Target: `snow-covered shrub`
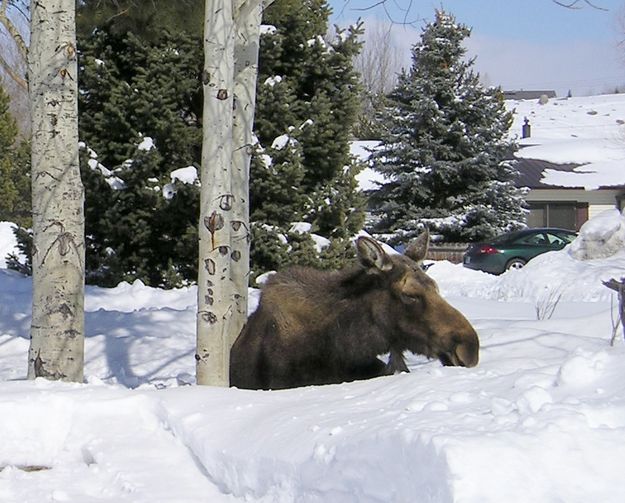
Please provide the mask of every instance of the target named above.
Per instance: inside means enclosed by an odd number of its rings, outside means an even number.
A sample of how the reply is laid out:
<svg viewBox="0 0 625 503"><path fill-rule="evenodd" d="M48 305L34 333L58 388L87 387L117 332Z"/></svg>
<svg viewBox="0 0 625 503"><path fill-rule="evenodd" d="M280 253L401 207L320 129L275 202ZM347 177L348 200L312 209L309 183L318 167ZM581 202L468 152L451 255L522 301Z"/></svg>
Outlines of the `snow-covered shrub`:
<svg viewBox="0 0 625 503"><path fill-rule="evenodd" d="M588 221L581 227L579 235L569 247L569 252L572 257L578 260L583 260L598 259L610 257L621 251L625 251L625 215L620 213L618 209L611 209L603 212Z"/></svg>

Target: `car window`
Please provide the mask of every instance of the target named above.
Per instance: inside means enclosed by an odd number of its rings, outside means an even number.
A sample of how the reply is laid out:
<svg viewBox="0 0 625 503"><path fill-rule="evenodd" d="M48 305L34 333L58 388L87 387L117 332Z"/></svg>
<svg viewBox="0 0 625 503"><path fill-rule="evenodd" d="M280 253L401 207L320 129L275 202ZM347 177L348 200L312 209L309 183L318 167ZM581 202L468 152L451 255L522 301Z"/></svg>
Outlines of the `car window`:
<svg viewBox="0 0 625 503"><path fill-rule="evenodd" d="M575 240L577 236L576 234L568 233L561 233L563 234L559 234L559 237L563 239L566 243L570 243Z"/></svg>
<svg viewBox="0 0 625 503"><path fill-rule="evenodd" d="M516 240L514 244L532 245L537 246L535 245L543 246L548 244L547 238L544 234L540 233L535 233L537 234L532 234L526 235Z"/></svg>
<svg viewBox="0 0 625 503"><path fill-rule="evenodd" d="M571 242L564 239L565 235L558 235L550 233L546 233L547 238L550 245L555 246L563 246L569 242Z"/></svg>
<svg viewBox="0 0 625 503"><path fill-rule="evenodd" d="M491 243L496 244L498 244L510 242L514 242L516 241L516 237L518 234L518 232L512 232L514 233L509 233L497 236L491 240Z"/></svg>

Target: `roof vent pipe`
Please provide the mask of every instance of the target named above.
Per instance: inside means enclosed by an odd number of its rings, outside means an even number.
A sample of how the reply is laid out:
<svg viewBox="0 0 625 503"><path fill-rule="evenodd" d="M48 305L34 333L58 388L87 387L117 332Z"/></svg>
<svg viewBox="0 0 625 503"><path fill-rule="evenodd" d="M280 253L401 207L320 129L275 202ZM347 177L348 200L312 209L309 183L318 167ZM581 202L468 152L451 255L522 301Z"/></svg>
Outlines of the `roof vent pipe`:
<svg viewBox="0 0 625 503"><path fill-rule="evenodd" d="M531 137L531 126L527 117L524 118L524 123L522 127L522 138L527 138Z"/></svg>

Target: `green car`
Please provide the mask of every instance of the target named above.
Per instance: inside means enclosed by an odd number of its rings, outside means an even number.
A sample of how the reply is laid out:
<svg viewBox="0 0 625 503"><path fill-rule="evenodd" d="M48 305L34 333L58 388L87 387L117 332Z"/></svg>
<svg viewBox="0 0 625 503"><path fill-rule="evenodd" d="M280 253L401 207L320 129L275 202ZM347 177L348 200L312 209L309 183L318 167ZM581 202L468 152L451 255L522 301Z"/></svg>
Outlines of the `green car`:
<svg viewBox="0 0 625 503"><path fill-rule="evenodd" d="M465 267L494 274L500 274L509 269L518 269L522 267L531 259L545 252L559 250L575 239L577 232L556 228L530 228L501 235L488 242L471 244L463 256L463 263Z"/></svg>

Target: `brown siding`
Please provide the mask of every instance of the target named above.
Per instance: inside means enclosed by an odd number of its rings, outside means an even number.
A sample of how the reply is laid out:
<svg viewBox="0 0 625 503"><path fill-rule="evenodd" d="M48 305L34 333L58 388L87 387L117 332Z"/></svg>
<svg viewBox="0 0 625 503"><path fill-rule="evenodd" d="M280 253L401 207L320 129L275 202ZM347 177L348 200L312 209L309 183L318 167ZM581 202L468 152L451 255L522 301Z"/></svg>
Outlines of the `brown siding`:
<svg viewBox="0 0 625 503"><path fill-rule="evenodd" d="M435 244L431 243L428 252L426 256L426 260L446 260L455 264L462 263L464 253L468 247L468 243L453 243Z"/></svg>

